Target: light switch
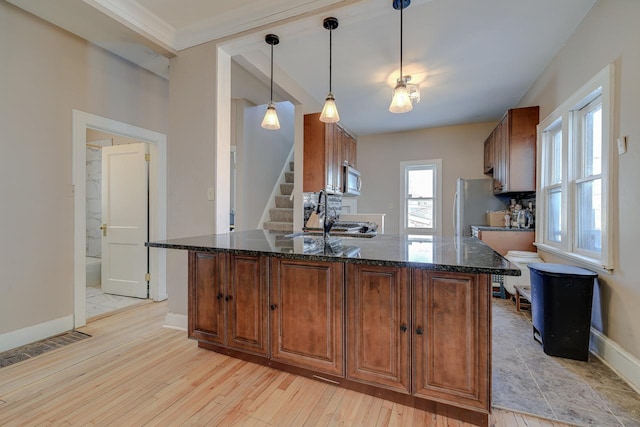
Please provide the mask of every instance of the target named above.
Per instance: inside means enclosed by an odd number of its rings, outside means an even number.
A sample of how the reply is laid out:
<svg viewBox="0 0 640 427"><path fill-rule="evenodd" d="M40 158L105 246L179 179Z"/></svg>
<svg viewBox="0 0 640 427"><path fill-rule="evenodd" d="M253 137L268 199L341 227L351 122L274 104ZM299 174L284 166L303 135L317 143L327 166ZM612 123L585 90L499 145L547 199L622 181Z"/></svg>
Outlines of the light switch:
<svg viewBox="0 0 640 427"><path fill-rule="evenodd" d="M624 137L619 137L617 140L618 151L619 155L626 153L627 149L627 136L622 136Z"/></svg>
<svg viewBox="0 0 640 427"><path fill-rule="evenodd" d="M209 187L207 193L208 202L209 201L214 201L214 187Z"/></svg>

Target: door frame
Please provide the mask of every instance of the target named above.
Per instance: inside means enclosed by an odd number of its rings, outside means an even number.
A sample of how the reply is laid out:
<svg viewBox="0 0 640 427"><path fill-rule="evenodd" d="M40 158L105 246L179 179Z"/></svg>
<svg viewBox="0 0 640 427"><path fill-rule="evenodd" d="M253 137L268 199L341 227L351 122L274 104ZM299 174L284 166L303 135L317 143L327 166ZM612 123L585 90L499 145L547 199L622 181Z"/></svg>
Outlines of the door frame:
<svg viewBox="0 0 640 427"><path fill-rule="evenodd" d="M149 165L149 226L150 240L166 240L167 216L167 138L164 134L73 109L72 114L72 186L74 197L74 327L86 326L86 161L86 129L93 129L131 138L148 143L152 160ZM150 298L157 302L167 299L166 282L166 251L150 250L149 260L151 279L149 283Z"/></svg>

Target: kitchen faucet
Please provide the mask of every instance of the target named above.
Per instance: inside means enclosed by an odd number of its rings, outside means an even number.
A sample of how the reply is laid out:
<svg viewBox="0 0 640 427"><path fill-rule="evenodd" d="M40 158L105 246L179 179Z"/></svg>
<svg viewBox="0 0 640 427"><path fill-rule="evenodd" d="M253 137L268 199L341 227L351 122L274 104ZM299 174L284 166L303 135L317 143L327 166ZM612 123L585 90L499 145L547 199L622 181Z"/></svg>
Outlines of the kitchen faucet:
<svg viewBox="0 0 640 427"><path fill-rule="evenodd" d="M326 191L324 189L319 192L316 214L320 214L320 212L322 197L324 194L324 205L323 228L323 240L326 242L329 236L329 232L334 224L335 220L329 218L328 211L329 213L328 206L328 199Z"/></svg>

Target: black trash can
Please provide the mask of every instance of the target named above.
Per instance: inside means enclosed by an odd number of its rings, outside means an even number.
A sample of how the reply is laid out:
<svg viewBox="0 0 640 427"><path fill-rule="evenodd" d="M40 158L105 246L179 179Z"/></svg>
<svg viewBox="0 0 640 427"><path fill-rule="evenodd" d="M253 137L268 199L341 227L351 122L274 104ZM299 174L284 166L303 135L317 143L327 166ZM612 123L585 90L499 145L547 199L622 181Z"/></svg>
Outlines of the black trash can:
<svg viewBox="0 0 640 427"><path fill-rule="evenodd" d="M545 263L532 263L527 265L530 271L531 285L533 332L534 338L542 344L544 352L549 355L584 361L588 360L591 317L594 281L598 273L585 269L568 265Z"/></svg>

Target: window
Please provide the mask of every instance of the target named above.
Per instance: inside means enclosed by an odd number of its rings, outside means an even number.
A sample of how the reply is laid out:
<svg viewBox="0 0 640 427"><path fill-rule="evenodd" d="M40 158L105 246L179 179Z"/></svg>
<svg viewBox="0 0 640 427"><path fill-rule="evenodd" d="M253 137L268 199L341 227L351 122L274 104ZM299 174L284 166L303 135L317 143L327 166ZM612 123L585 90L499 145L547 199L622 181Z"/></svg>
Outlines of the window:
<svg viewBox="0 0 640 427"><path fill-rule="evenodd" d="M401 197L400 205L402 209L401 229L403 233L440 235L441 209L441 178L440 171L441 159L419 161L401 162L401 189L400 193Z"/></svg>
<svg viewBox="0 0 640 427"><path fill-rule="evenodd" d="M609 270L613 268L609 210L613 206L611 202L612 194L609 177L610 165L609 147L613 140L611 133L612 125L613 65L609 65L541 123L538 127L539 143L538 162L540 166L538 230L537 243L539 248L594 267Z"/></svg>

